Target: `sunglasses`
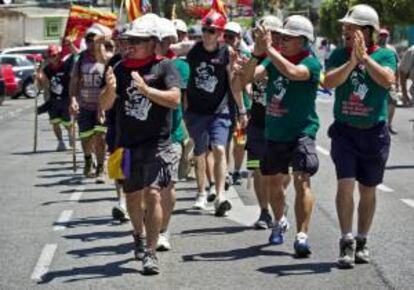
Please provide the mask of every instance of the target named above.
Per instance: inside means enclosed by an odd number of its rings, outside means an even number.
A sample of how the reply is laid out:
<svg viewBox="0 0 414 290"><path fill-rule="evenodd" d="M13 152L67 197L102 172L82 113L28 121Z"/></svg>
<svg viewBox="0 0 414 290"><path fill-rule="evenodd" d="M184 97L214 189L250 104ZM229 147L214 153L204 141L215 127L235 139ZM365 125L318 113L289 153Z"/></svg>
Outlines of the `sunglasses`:
<svg viewBox="0 0 414 290"><path fill-rule="evenodd" d="M94 42L94 38L92 37L90 38L86 38L85 41L87 43L93 43Z"/></svg>
<svg viewBox="0 0 414 290"><path fill-rule="evenodd" d="M287 35L283 36L282 37L282 41L285 42L289 42L295 39L297 39L297 37L289 36L285 36Z"/></svg>
<svg viewBox="0 0 414 290"><path fill-rule="evenodd" d="M217 29L213 27L202 27L202 33L208 33L212 35L216 33Z"/></svg>
<svg viewBox="0 0 414 290"><path fill-rule="evenodd" d="M223 37L224 39L233 40L236 38L236 35L232 33L224 33Z"/></svg>
<svg viewBox="0 0 414 290"><path fill-rule="evenodd" d="M150 41L150 38L143 38L135 37L131 37L127 39L128 44L133 45L139 45L143 43L146 43Z"/></svg>

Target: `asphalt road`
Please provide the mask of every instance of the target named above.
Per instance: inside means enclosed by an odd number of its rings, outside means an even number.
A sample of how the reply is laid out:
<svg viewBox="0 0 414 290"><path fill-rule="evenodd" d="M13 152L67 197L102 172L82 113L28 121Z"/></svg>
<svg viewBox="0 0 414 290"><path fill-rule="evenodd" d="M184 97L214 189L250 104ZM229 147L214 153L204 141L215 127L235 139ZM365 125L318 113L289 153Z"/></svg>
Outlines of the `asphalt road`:
<svg viewBox="0 0 414 290"><path fill-rule="evenodd" d="M392 151L383 185L378 189L378 207L369 241L373 262L369 265L361 265L352 270L339 270L336 266L339 232L334 204L335 194L335 173L329 154L330 147L326 132L332 118L332 101L326 97L317 103L322 125L317 140L321 163L320 170L313 180L313 191L317 199L309 236L314 254L308 259L294 259L293 252L294 227L288 232L285 244L280 246L269 246L266 241L270 232L253 230L252 225L259 215L253 191L246 189L246 183L227 192L235 207L226 219L214 217L212 208L202 212L190 210L195 193L195 182L183 182L178 185L178 198L170 229L173 251L159 254L162 273L155 278L140 275L141 265L133 260L130 225L115 223L111 217L111 210L116 201L112 183L98 186L80 176L81 170L76 174L72 172L70 152L55 152L56 143L45 115L40 117L38 153L33 154L33 100L8 100L0 110L0 289L250 289L412 289L414 282L414 199L412 174L414 170L414 134L409 120L414 116L414 108L398 108L394 127L400 133L392 138ZM288 196L291 207L287 217L294 225L293 204L294 192L290 186Z"/></svg>

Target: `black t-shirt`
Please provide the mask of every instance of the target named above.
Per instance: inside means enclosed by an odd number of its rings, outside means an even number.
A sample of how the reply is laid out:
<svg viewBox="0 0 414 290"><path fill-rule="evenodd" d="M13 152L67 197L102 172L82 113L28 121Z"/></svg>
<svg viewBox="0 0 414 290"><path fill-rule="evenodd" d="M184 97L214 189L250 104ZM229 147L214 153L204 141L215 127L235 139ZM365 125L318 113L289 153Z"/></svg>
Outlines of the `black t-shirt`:
<svg viewBox="0 0 414 290"><path fill-rule="evenodd" d="M122 60L115 64L113 68L117 81L117 86L116 93L121 106L120 111L120 126L121 130L120 145L127 148L132 148L142 146L156 146L161 147L169 144L172 121L172 110L153 102L139 93L133 83L131 72L137 71L149 86L161 90L167 90L175 87L180 88L180 77L177 70L170 60L164 59L155 59L151 62L139 67L131 67L126 60Z"/></svg>
<svg viewBox="0 0 414 290"><path fill-rule="evenodd" d="M70 77L73 63L69 59L64 62L62 62L56 67L49 64L45 66L43 70L45 75L49 81L50 85L49 86L49 90L50 96L52 100L69 101L69 89Z"/></svg>
<svg viewBox="0 0 414 290"><path fill-rule="evenodd" d="M229 82L226 68L230 61L230 57L228 47L220 44L216 50L212 52L209 52L204 49L202 42L197 42L187 55L187 60L190 67L190 76L187 89L188 111L201 114L210 114L222 112L228 109L228 102Z"/></svg>
<svg viewBox="0 0 414 290"><path fill-rule="evenodd" d="M105 112L106 118L106 122L104 123L108 126L116 126L116 120L115 116L116 112L116 108L118 104L118 99L116 99L114 104L113 107L109 110ZM113 55L109 60L105 67L104 72L104 77L109 67L114 67L115 63L116 64L123 59L122 54L118 53L118 54ZM105 81L103 81L102 85L102 89L104 87L105 83Z"/></svg>
<svg viewBox="0 0 414 290"><path fill-rule="evenodd" d="M252 87L253 93L253 97L252 104L250 112L251 117L248 123L252 126L263 129L265 128L266 96L265 91L267 84L267 80L261 80L263 81L253 82ZM263 57L260 61L260 64L264 59Z"/></svg>

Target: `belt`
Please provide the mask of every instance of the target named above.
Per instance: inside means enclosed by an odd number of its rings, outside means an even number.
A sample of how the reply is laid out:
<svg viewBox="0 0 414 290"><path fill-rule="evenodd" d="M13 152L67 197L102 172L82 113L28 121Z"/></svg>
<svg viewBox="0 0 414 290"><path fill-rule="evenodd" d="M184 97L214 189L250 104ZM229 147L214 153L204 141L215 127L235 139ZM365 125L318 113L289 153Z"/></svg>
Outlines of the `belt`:
<svg viewBox="0 0 414 290"><path fill-rule="evenodd" d="M360 124L359 125L348 123L344 122L346 123L341 123L348 127L356 129L364 130L371 129L379 125L382 122L376 123L374 123Z"/></svg>

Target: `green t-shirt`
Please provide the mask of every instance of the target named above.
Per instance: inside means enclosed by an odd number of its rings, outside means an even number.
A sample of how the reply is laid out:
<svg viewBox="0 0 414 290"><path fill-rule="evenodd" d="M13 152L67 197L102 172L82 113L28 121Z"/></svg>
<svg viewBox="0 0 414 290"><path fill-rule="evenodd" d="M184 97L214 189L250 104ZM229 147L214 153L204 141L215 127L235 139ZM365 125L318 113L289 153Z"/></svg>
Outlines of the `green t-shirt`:
<svg viewBox="0 0 414 290"><path fill-rule="evenodd" d="M335 92L334 115L335 119L341 122L348 123L355 126L366 126L373 125L382 121L387 121L388 116L387 100L389 89L383 87L378 84L372 79L363 65L358 65L351 73L346 81L341 85L336 88ZM374 60L382 67L388 67L395 71L396 69L396 61L395 54L389 49L383 48L379 48L369 55ZM338 67L345 63L350 59L350 55L344 47L334 50L328 61L327 70Z"/></svg>
<svg viewBox="0 0 414 290"><path fill-rule="evenodd" d="M316 110L315 103L319 82L321 65L315 56L310 55L301 60L298 64L306 66L309 70L311 75L310 79L306 81L292 81L279 72L269 59L264 60L262 65L266 68L269 80L266 89L266 104L265 135L266 139L279 142L286 142L293 141L299 137L305 135L315 139L319 124L319 119Z"/></svg>
<svg viewBox="0 0 414 290"><path fill-rule="evenodd" d="M183 122L183 112L182 101L179 106L173 111L172 118L172 125L171 136L173 143L182 143L185 138L187 138L186 130L185 130ZM181 90L186 90L188 81L190 72L188 63L183 59L177 58L172 61L175 66L179 72L181 79Z"/></svg>
<svg viewBox="0 0 414 290"><path fill-rule="evenodd" d="M252 103L250 98L246 90L243 90L243 102L245 107L247 111L250 111L251 109ZM244 49L241 49L240 51L241 55L249 59L251 57L251 53L248 51Z"/></svg>

